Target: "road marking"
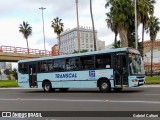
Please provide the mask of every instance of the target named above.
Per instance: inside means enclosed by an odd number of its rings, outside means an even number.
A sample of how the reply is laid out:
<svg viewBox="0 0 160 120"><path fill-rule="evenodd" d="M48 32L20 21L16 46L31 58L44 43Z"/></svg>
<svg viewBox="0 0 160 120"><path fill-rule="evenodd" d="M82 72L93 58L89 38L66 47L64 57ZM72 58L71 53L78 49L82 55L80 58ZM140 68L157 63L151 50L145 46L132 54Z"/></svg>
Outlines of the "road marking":
<svg viewBox="0 0 160 120"><path fill-rule="evenodd" d="M0 101L14 101L18 100L25 101L50 101L63 102L105 102L105 100L80 100L66 99L28 99L18 98L16 99L0 99Z"/></svg>
<svg viewBox="0 0 160 120"><path fill-rule="evenodd" d="M160 96L160 94L143 94L146 95L155 95Z"/></svg>
<svg viewBox="0 0 160 120"><path fill-rule="evenodd" d="M116 100L89 100L85 99L87 100L83 99L82 100L70 99L28 99L18 98L16 99L0 99L0 101L48 101L63 102L99 102L103 103L101 102L106 103L110 103L108 102L113 103L137 103L152 104L160 104L160 101L130 101Z"/></svg>
<svg viewBox="0 0 160 120"><path fill-rule="evenodd" d="M154 104L160 104L160 101L121 101L111 100L108 102L121 103L141 103Z"/></svg>

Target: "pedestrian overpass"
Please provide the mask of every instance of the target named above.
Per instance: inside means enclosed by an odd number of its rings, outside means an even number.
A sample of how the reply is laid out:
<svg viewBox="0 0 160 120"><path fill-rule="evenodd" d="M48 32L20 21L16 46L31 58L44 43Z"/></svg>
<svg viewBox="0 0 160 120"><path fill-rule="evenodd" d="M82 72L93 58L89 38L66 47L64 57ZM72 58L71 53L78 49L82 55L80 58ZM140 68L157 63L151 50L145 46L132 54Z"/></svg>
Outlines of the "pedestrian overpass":
<svg viewBox="0 0 160 120"><path fill-rule="evenodd" d="M29 59L43 57L47 56L51 56L51 51L44 50L34 49L29 49L29 55L27 51L28 51L27 48L18 47L8 46L2 46L4 45L0 46L0 62L17 62L18 60Z"/></svg>

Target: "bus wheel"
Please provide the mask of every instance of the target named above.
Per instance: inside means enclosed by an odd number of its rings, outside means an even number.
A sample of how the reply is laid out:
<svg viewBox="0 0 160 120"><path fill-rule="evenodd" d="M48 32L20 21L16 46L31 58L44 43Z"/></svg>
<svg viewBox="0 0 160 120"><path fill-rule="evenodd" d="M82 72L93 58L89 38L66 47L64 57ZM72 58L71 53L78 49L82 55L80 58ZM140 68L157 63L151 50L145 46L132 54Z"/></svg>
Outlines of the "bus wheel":
<svg viewBox="0 0 160 120"><path fill-rule="evenodd" d="M121 88L114 88L113 89L115 92L119 92L123 89Z"/></svg>
<svg viewBox="0 0 160 120"><path fill-rule="evenodd" d="M51 92L52 91L52 87L50 81L49 83L48 81L44 83L43 88L45 92Z"/></svg>
<svg viewBox="0 0 160 120"><path fill-rule="evenodd" d="M108 80L101 80L99 84L99 88L101 92L105 93L106 92L110 92L111 90L111 86Z"/></svg>
<svg viewBox="0 0 160 120"><path fill-rule="evenodd" d="M69 88L60 88L58 89L62 92L66 92Z"/></svg>

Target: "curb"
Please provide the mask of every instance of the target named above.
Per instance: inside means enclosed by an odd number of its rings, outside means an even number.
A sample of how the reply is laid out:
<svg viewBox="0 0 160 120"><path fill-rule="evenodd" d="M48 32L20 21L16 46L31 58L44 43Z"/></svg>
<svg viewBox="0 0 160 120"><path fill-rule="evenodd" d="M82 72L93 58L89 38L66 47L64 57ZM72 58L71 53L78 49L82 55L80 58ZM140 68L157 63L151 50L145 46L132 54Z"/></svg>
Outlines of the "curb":
<svg viewBox="0 0 160 120"><path fill-rule="evenodd" d="M142 85L144 86L139 86L142 87L160 87L160 85Z"/></svg>

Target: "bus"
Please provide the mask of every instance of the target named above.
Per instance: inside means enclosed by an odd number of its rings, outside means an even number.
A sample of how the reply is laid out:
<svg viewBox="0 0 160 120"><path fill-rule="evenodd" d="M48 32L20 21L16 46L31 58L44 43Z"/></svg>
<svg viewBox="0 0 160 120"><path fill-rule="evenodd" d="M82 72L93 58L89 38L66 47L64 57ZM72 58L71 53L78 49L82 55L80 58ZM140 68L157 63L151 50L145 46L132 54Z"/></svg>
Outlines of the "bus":
<svg viewBox="0 0 160 120"><path fill-rule="evenodd" d="M18 61L18 82L19 86L27 88L40 88L47 92L53 91L57 89L64 92L71 88L98 88L102 92L108 92L112 90L117 91L121 91L125 87L137 87L141 85L144 85L145 81L145 75L144 66L141 55L140 55L139 51L133 48L112 48L112 49L90 52L74 54L54 56L39 58L30 59L22 60Z"/></svg>

